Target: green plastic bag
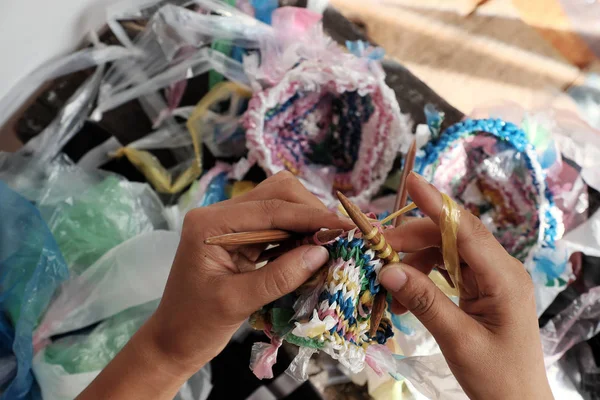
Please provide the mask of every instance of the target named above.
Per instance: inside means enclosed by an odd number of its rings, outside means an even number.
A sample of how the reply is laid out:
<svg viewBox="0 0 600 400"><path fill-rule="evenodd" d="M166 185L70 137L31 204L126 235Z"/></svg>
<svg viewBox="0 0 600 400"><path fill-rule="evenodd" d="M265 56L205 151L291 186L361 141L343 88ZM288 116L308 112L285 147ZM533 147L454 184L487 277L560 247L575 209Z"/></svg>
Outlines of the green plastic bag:
<svg viewBox="0 0 600 400"><path fill-rule="evenodd" d="M102 322L87 335L78 335L63 337L45 348L45 362L55 365L60 365L68 374L74 374L97 371L102 369L110 362L154 311L160 302L156 300L142 305L130 308Z"/></svg>
<svg viewBox="0 0 600 400"><path fill-rule="evenodd" d="M33 368L38 383L41 389L44 400L72 400L91 383L100 372L117 354L150 316L158 306L159 300L155 300L123 311L105 320L88 333L64 337L52 343L38 353L34 359ZM175 399L182 400L205 400L208 396L212 387L210 382L211 376L210 366L206 365L186 383L182 387Z"/></svg>
<svg viewBox="0 0 600 400"><path fill-rule="evenodd" d="M79 275L111 249L131 238L143 233L153 231L160 222L153 221L153 216L160 216L162 211L160 201L147 185L127 182L114 176L109 176L102 181L82 193L69 197L50 207L52 211L48 224L72 272Z"/></svg>

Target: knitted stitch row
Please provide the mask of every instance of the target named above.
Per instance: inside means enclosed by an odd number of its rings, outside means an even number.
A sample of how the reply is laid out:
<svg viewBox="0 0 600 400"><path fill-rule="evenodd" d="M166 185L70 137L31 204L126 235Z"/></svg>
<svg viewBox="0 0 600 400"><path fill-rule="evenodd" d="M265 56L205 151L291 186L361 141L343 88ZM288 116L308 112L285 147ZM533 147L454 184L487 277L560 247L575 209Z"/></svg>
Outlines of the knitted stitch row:
<svg viewBox="0 0 600 400"><path fill-rule="evenodd" d="M282 321L282 316L291 316L294 310L281 310L280 306L291 301L283 301L265 308L254 314L250 321L253 326L259 328L267 327L269 336L280 338L297 345L322 350L355 372L363 369L366 349L372 343L384 344L393 335L391 322L385 317L375 336L371 337L369 333L371 312L375 295L381 290L377 278L383 264L362 238L355 238L350 233L348 237L342 237L327 246L330 256L324 276L324 281L320 282L311 295L302 297L295 296L294 305L295 310L302 309L313 295L316 301L309 305L309 311L300 316L297 311L288 321Z"/></svg>

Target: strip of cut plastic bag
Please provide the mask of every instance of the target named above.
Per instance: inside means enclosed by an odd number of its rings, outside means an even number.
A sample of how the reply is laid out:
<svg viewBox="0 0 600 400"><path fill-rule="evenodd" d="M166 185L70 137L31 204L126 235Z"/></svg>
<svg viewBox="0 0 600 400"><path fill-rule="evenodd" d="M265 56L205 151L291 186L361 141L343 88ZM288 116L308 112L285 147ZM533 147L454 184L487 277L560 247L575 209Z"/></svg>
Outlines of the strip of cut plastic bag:
<svg viewBox="0 0 600 400"><path fill-rule="evenodd" d="M76 165L85 170L92 170L98 168L111 160L110 154L116 151L123 146L115 137L110 137L109 139L87 152L84 156L80 158Z"/></svg>
<svg viewBox="0 0 600 400"><path fill-rule="evenodd" d="M161 298L179 241L179 235L174 232L160 230L142 234L127 241L111 250L79 276L73 277L63 284L59 294L51 303L42 321L35 334L35 342L38 343L53 335L72 331L83 328L116 314L128 308Z"/></svg>
<svg viewBox="0 0 600 400"><path fill-rule="evenodd" d="M269 379L273 378L272 366L276 363L278 351L282 344L282 340L274 335L271 339L271 343L257 342L253 344L251 352L250 363L250 368L258 379Z"/></svg>
<svg viewBox="0 0 600 400"><path fill-rule="evenodd" d="M549 321L540 331L546 365L550 365L560 359L570 348L579 343L587 340L593 337L600 332L600 287L595 287L588 292L583 294L578 298L568 307Z"/></svg>
<svg viewBox="0 0 600 400"><path fill-rule="evenodd" d="M202 138L213 154L218 157L242 156L246 149L245 140L244 135L240 138L234 136L240 128L238 110L240 100L249 98L252 94L250 90L234 82L221 82L213 87L209 93L202 98L195 108L187 122L187 127L193 138ZM224 115L217 115L209 110L212 106L231 97L230 111Z"/></svg>
<svg viewBox="0 0 600 400"><path fill-rule="evenodd" d="M54 158L64 146L81 128L88 116L95 101L104 70L103 65L100 65L95 72L69 99L58 115L51 123L51 124L38 135L25 144L23 148L18 151L24 154L29 154L33 155L38 163L44 164Z"/></svg>
<svg viewBox="0 0 600 400"><path fill-rule="evenodd" d="M285 372L287 374L293 378L297 381L302 382L308 380L308 368L311 357L319 350L313 348L307 347L300 347L297 356L293 360L288 367Z"/></svg>
<svg viewBox="0 0 600 400"><path fill-rule="evenodd" d="M141 172L155 189L157 192L171 194L178 193L199 177L202 171L201 167L196 159L185 162L176 166L170 170L179 173L173 173L166 169L155 156L148 152L126 147L121 149L116 153L117 157L124 156Z"/></svg>
<svg viewBox="0 0 600 400"><path fill-rule="evenodd" d="M143 33L136 40L135 46L143 50L146 55L143 59L134 61L128 60L114 64L107 74L101 93L97 109L94 113L94 119L100 119L102 113L152 90L160 89L183 79L187 79L213 69L233 81L248 82L240 63L218 52L214 52L207 48L195 52L182 50L201 46L215 39L226 39L245 47L258 47L258 39L269 33L271 28L243 14L238 14L227 16L205 15L171 5L165 5L155 14ZM253 37L257 39L248 40Z"/></svg>
<svg viewBox="0 0 600 400"><path fill-rule="evenodd" d="M59 284L69 276L66 264L50 231L37 210L30 202L13 191L0 181L0 283L1 311L9 317L0 319L0 331L3 335L2 346L11 345L1 351L4 353L12 353L16 357L17 363L16 375L2 393L0 399L17 399L26 398L31 388L33 380L31 369L33 356L32 333ZM7 324L9 319L14 328Z"/></svg>
<svg viewBox="0 0 600 400"><path fill-rule="evenodd" d="M249 81L244 72L242 64L220 53L207 48L200 50L193 56L146 80L132 86L126 85L121 85L126 87L122 90L115 88L110 93L104 92L93 114L94 119L99 120L102 113L113 109L127 102L135 99L145 94L153 92L167 87L175 82L180 81L182 78L189 79L207 72L212 69L220 73L230 80L238 82L242 84L249 85Z"/></svg>
<svg viewBox="0 0 600 400"><path fill-rule="evenodd" d="M457 235L460 219L460 211L457 204L447 195L442 192L442 198L443 202L442 213L440 219L440 228L442 236L442 253L445 267L451 278L455 288L453 295L458 295L462 283L461 272L457 244Z"/></svg>
<svg viewBox="0 0 600 400"><path fill-rule="evenodd" d="M107 46L102 48L87 48L61 58L43 64L16 84L0 101L0 126L2 126L27 99L47 81L81 70L110 62L124 58L133 58L139 56L140 52L134 49L129 49L119 46Z"/></svg>

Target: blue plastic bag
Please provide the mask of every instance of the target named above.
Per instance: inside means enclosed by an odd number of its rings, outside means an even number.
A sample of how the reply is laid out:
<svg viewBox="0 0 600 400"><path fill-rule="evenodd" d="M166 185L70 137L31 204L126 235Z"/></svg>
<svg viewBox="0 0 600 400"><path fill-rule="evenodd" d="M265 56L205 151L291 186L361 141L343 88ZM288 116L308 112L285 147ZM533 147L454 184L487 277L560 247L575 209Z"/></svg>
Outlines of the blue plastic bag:
<svg viewBox="0 0 600 400"><path fill-rule="evenodd" d="M52 235L37 209L27 200L0 182L0 311L8 317L0 319L0 331L2 335L0 354L6 355L12 353L16 358L16 375L3 390L0 399L21 399L29 397L33 384L33 377L31 369L34 352L32 338L32 332L38 323L58 285L68 277L68 268Z"/></svg>

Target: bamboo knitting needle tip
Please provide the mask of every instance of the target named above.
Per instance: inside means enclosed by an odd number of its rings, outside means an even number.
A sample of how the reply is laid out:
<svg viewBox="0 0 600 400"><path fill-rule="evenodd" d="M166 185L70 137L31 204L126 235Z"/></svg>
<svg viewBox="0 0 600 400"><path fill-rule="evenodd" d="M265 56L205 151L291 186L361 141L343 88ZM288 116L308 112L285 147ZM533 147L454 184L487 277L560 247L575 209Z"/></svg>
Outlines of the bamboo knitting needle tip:
<svg viewBox="0 0 600 400"><path fill-rule="evenodd" d="M356 205L355 205L343 194L339 191L337 191L337 196L344 209L345 209L348 215L357 226L361 232L365 235L369 235L372 230L373 230L373 226L369 220Z"/></svg>
<svg viewBox="0 0 600 400"><path fill-rule="evenodd" d="M408 176L414 167L416 156L416 139L413 139L412 143L408 151L405 162L404 169L403 169L395 203L394 210L399 210L405 206L408 198L407 185L406 185ZM399 216L392 221L392 225L395 227L399 226L403 217Z"/></svg>

